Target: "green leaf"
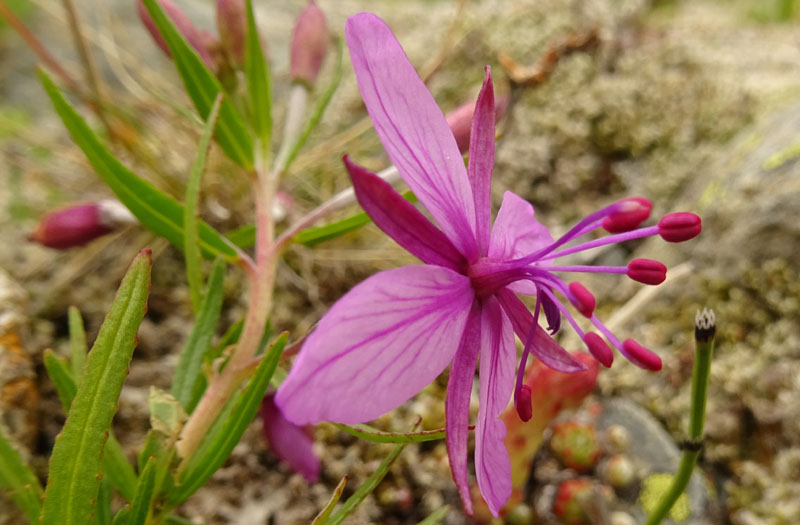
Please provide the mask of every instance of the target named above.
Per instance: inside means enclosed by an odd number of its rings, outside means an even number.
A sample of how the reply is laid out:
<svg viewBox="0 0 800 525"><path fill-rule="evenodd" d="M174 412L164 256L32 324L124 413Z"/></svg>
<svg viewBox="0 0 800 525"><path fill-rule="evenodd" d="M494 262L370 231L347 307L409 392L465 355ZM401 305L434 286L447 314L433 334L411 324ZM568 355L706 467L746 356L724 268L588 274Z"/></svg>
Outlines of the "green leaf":
<svg viewBox="0 0 800 525"><path fill-rule="evenodd" d="M156 471L157 461L155 457L151 456L148 460L139 478L139 482L136 488L136 494L131 504L129 516L127 521L128 525L145 525L150 509L151 502L155 491Z"/></svg>
<svg viewBox="0 0 800 525"><path fill-rule="evenodd" d="M430 441L443 439L447 436L445 429L441 429L402 433L388 432L379 430L364 424L344 425L345 424L333 423L336 427L354 436L368 441L382 443L410 443Z"/></svg>
<svg viewBox="0 0 800 525"><path fill-rule="evenodd" d="M222 259L217 258L213 265L204 299L199 310L196 322L180 357L170 392L188 411L194 386L198 376L201 372L203 356L210 343L215 331L221 310L224 292L224 280L226 267Z"/></svg>
<svg viewBox="0 0 800 525"><path fill-rule="evenodd" d="M278 173L286 173L313 131L319 123L325 110L339 85L344 71L343 60L343 43L340 38L336 38L337 54L337 62L334 71L334 76L324 92L317 102L311 116L306 122L305 126L298 136L282 166L278 166Z"/></svg>
<svg viewBox="0 0 800 525"><path fill-rule="evenodd" d="M82 525L89 523L93 514L98 492L102 453L135 345L136 333L145 312L150 283L151 253L144 251L136 257L121 284L119 290L88 357L85 371L65 424L55 443L50 460L49 476L41 518L44 525Z"/></svg>
<svg viewBox="0 0 800 525"><path fill-rule="evenodd" d="M188 467L180 477L180 483L169 497L171 504L177 505L190 496L208 480L223 464L239 441L246 428L253 420L263 399L288 338L288 333L282 333L261 360L253 376L233 407L219 432L213 434L213 441L208 447L204 447L205 453L196 453Z"/></svg>
<svg viewBox="0 0 800 525"><path fill-rule="evenodd" d="M29 466L25 464L21 456L13 447L4 434L0 425L0 487L6 491L12 500L25 514L32 524L38 522L42 501L42 489L37 478Z"/></svg>
<svg viewBox="0 0 800 525"><path fill-rule="evenodd" d="M174 62L188 94L202 118L207 121L213 103L218 94L223 91L219 82L212 72L208 70L204 63L191 46L180 33L156 0L142 0L165 41L171 53ZM253 166L253 143L242 118L230 100L226 97L221 108L219 121L216 128L215 136L218 143L230 159L249 171Z"/></svg>
<svg viewBox="0 0 800 525"><path fill-rule="evenodd" d="M113 486L117 488L126 500L130 501L134 494L137 481L135 472L123 453L121 446L112 433L109 433L109 437L106 443L103 458L103 471ZM69 413L70 407L77 391L77 386L66 364L49 349L44 352L44 364L49 377L55 386L65 414Z"/></svg>
<svg viewBox="0 0 800 525"><path fill-rule="evenodd" d="M349 217L321 226L308 228L299 232L294 238L295 242L308 246L313 246L324 241L330 240L355 230L371 222L371 220L366 213L361 212ZM412 203L417 203L417 198L413 193L409 191L403 194L404 198Z"/></svg>
<svg viewBox="0 0 800 525"><path fill-rule="evenodd" d="M446 516L450 509L449 505L445 505L431 514L423 520L418 523L418 525L438 525Z"/></svg>
<svg viewBox="0 0 800 525"><path fill-rule="evenodd" d="M272 126L271 107L271 90L269 68L264 56L256 24L251 0L247 0L246 4L247 14L247 42L245 58L245 70L252 113L252 123L256 134L259 138L263 148L268 148L270 143Z"/></svg>
<svg viewBox="0 0 800 525"><path fill-rule="evenodd" d="M104 478L100 483L98 494L98 500L96 517L95 522L98 525L110 525L112 522L112 485L110 481Z"/></svg>
<svg viewBox="0 0 800 525"><path fill-rule="evenodd" d="M113 522L112 520L112 525L128 525L128 519L130 515L130 508L131 507L127 506L120 509L114 517Z"/></svg>
<svg viewBox="0 0 800 525"><path fill-rule="evenodd" d="M202 288L203 283L202 274L202 257L198 237L197 208L201 179L204 172L209 143L217 120L222 99L222 94L219 94L215 100L199 142L195 159L191 168L186 190L183 221L184 229L184 252L191 298L194 311L197 316L201 306L203 293Z"/></svg>
<svg viewBox="0 0 800 525"><path fill-rule="evenodd" d="M72 373L77 383L80 379L88 350L83 321L79 310L75 306L70 306L68 310L68 319L71 363Z"/></svg>
<svg viewBox="0 0 800 525"><path fill-rule="evenodd" d="M328 502L321 512L316 516L311 525L325 525L334 508L340 499L346 484L348 480L348 476L344 476L335 489Z"/></svg>
<svg viewBox="0 0 800 525"><path fill-rule="evenodd" d="M39 77L56 110L76 144L80 147L95 170L116 196L137 218L147 228L182 249L184 245L183 220L184 210L182 205L130 171L117 160L102 144L83 119L67 101L54 83L43 71L39 70ZM221 253L230 263L238 260L238 255L226 242L223 237L204 222L200 222L199 229L200 246L204 253L213 256Z"/></svg>
<svg viewBox="0 0 800 525"><path fill-rule="evenodd" d="M251 247L255 245L255 226L251 224L240 227L228 234L228 240L236 246L243 249Z"/></svg>
<svg viewBox="0 0 800 525"><path fill-rule="evenodd" d="M407 445L407 443L402 443L396 445L385 459L381 463L378 468L351 497L347 499L340 509L334 514L328 522L328 525L337 525L343 522L346 517L349 516L380 483L389 471L390 467Z"/></svg>

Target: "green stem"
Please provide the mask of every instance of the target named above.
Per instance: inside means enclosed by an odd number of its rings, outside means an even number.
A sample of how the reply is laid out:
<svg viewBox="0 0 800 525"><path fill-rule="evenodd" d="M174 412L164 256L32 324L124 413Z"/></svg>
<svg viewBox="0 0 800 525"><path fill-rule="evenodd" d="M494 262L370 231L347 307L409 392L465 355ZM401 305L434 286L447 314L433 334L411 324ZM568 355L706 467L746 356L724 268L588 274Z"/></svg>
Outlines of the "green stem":
<svg viewBox="0 0 800 525"><path fill-rule="evenodd" d="M668 490L663 494L655 509L648 518L645 525L657 525L664 520L675 503L688 486L698 457L702 447L703 431L711 363L714 345L715 321L713 312L704 309L702 314L698 313L695 325L696 353L693 369L690 417L688 439L677 471Z"/></svg>

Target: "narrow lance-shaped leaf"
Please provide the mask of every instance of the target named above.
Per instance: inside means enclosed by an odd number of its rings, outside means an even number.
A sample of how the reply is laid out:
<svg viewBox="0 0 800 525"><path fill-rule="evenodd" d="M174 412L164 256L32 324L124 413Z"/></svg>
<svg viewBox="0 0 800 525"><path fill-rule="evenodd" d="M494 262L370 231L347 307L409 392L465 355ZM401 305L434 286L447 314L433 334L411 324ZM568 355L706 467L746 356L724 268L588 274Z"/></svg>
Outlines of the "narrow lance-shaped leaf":
<svg viewBox="0 0 800 525"><path fill-rule="evenodd" d="M343 42L338 38L336 39L337 53L337 62L334 71L334 76L315 106L310 118L306 122L290 152L282 166L277 167L279 172L284 173L287 171L307 141L310 135L320 122L322 116L340 83L343 73L344 68L343 63Z"/></svg>
<svg viewBox="0 0 800 525"><path fill-rule="evenodd" d="M445 505L436 511L432 513L427 517L423 520L418 523L418 525L436 525L442 522L442 521L446 516L450 509L449 506Z"/></svg>
<svg viewBox="0 0 800 525"><path fill-rule="evenodd" d="M71 364L72 372L76 382L80 380L88 349L83 321L79 310L75 306L70 306L68 310L68 317Z"/></svg>
<svg viewBox="0 0 800 525"><path fill-rule="evenodd" d="M180 477L180 484L173 493L168 495L171 504L177 505L190 496L208 480L223 464L239 441L246 428L254 418L268 387L288 338L288 333L282 333L262 359L244 391L240 395L238 401L229 414L220 432L214 434L214 442L206 448L204 454L194 456L188 467Z"/></svg>
<svg viewBox="0 0 800 525"><path fill-rule="evenodd" d="M112 521L112 500L113 496L112 491L112 485L110 481L104 478L100 483L100 487L98 493L98 499L95 523L97 525L111 525Z"/></svg>
<svg viewBox="0 0 800 525"><path fill-rule="evenodd" d="M149 512L151 503L155 490L156 466L156 458L151 456L148 460L139 478L139 482L136 489L136 493L131 505L131 508L127 523L129 525L145 525Z"/></svg>
<svg viewBox="0 0 800 525"><path fill-rule="evenodd" d="M432 441L446 438L446 431L444 428L440 429L415 432L387 432L376 429L365 424L343 425L345 424L333 423L340 429L356 437L363 439L367 441L383 443L408 443Z"/></svg>
<svg viewBox="0 0 800 525"><path fill-rule="evenodd" d="M101 459L107 435L117 406L117 402L135 345L136 332L145 312L150 280L151 258L149 251L144 251L135 258L130 269L121 283L120 288L92 349L88 356L84 378L79 387L65 424L55 443L50 461L49 474L41 520L44 525L83 525L90 522L95 511L101 467Z"/></svg>
<svg viewBox="0 0 800 525"><path fill-rule="evenodd" d="M103 456L103 471L105 475L115 488L129 501L133 498L137 481L135 472L125 456L119 443L114 436L112 431L109 435ZM48 375L55 386L65 414L69 413L70 407L77 391L77 386L66 364L55 355L53 351L48 349L44 352L43 361Z"/></svg>
<svg viewBox="0 0 800 525"><path fill-rule="evenodd" d="M271 88L269 68L264 56L256 24L255 17L251 0L247 0L246 4L247 12L247 42L245 58L245 69L252 114L252 123L256 134L259 138L262 148L269 148L271 137L272 122L271 111Z"/></svg>
<svg viewBox="0 0 800 525"><path fill-rule="evenodd" d="M184 245L183 219L184 210L182 205L130 171L117 160L102 144L83 119L69 103L47 74L40 70L39 77L56 110L74 141L82 150L97 173L117 197L137 218L147 228L182 249ZM220 234L201 221L199 225L199 242L204 253L211 256L221 254L229 261L233 262L238 259L236 252L224 241Z"/></svg>
<svg viewBox="0 0 800 525"><path fill-rule="evenodd" d="M202 257L198 242L197 207L201 180L205 167L205 163L209 144L219 113L222 97L220 92L215 100L199 142L195 159L191 168L185 196L184 213L184 251L187 275L192 303L195 314L199 314L202 301Z"/></svg>
<svg viewBox="0 0 800 525"><path fill-rule="evenodd" d="M207 119L214 101L218 94L223 91L219 82L212 72L208 70L202 60L165 14L156 0L142 0L167 44L179 74L183 80L185 88L201 117ZM236 163L248 170L253 167L253 143L242 118L230 100L225 98L221 108L215 136L223 151Z"/></svg>
<svg viewBox="0 0 800 525"><path fill-rule="evenodd" d="M333 510L340 499L346 484L348 480L348 476L344 476L336 487L327 504L315 518L310 525L325 525Z"/></svg>
<svg viewBox="0 0 800 525"><path fill-rule="evenodd" d="M211 341L221 312L224 291L223 287L226 267L224 261L220 258L216 259L209 277L207 289L198 313L197 320L186 344L181 353L170 392L188 411L194 386L202 367L203 356Z"/></svg>
<svg viewBox="0 0 800 525"><path fill-rule="evenodd" d="M28 465L24 463L21 457L8 440L0 426L0 488L7 492L16 505L21 509L32 523L37 522L41 509L42 489L37 478Z"/></svg>

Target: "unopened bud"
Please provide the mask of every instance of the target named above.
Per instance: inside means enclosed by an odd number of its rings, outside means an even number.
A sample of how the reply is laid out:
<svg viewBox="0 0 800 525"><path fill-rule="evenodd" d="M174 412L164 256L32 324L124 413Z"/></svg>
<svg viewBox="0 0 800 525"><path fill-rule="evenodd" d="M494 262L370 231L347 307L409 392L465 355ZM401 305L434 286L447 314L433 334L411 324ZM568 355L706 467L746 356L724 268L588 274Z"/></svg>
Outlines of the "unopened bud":
<svg viewBox="0 0 800 525"><path fill-rule="evenodd" d="M456 140L458 148L461 153L466 153L469 149L471 134L472 122L475 109L476 101L470 101L460 106L446 115L446 120ZM506 95L497 98L495 102L495 120L498 121L503 117L508 107L509 97Z"/></svg>
<svg viewBox="0 0 800 525"><path fill-rule="evenodd" d="M329 45L330 38L328 25L324 13L313 0L310 0L307 6L299 15L292 37L290 56L290 77L292 81L302 83L309 86L313 85L319 72Z"/></svg>
<svg viewBox="0 0 800 525"><path fill-rule="evenodd" d="M695 339L699 342L707 342L714 338L716 329L716 317L714 311L705 307L702 312L698 311L695 318Z"/></svg>
<svg viewBox="0 0 800 525"><path fill-rule="evenodd" d="M180 8L170 0L157 0L165 14L171 20L178 30L196 51L207 67L214 68L214 62L213 57L208 45L208 39L202 35ZM150 33L155 42L168 57L172 56L167 44L142 0L137 0L137 7L139 15L143 23Z"/></svg>
<svg viewBox="0 0 800 525"><path fill-rule="evenodd" d="M244 64L246 37L247 39L247 23L246 4L245 0L217 0L217 23L222 47L239 65Z"/></svg>
<svg viewBox="0 0 800 525"><path fill-rule="evenodd" d="M28 238L50 248L63 249L84 245L97 238L113 231L121 225L135 223L135 219L129 211L117 201L108 200L83 204L68 207L48 213L41 220L36 231Z"/></svg>
<svg viewBox="0 0 800 525"><path fill-rule="evenodd" d="M585 333L584 341L593 357L607 368L611 366L614 358L612 349L609 346L598 334L591 332Z"/></svg>
<svg viewBox="0 0 800 525"><path fill-rule="evenodd" d="M628 264L626 273L628 277L635 281L645 284L652 285L660 285L666 278L667 267L662 263L658 261L647 259L634 259Z"/></svg>
<svg viewBox="0 0 800 525"><path fill-rule="evenodd" d="M572 295L569 300L581 314L588 318L592 317L596 304L596 300L592 293L579 282L571 282L568 287Z"/></svg>
<svg viewBox="0 0 800 525"><path fill-rule="evenodd" d="M626 339L623 344L623 348L627 354L626 356L632 363L641 368L652 371L659 371L662 367L662 362L659 356L639 343L632 339Z"/></svg>
<svg viewBox="0 0 800 525"><path fill-rule="evenodd" d="M652 203L648 199L641 197L635 197L622 200L620 203L620 210L611 214L603 220L602 227L610 233L620 233L632 230L648 218L652 209Z"/></svg>
<svg viewBox="0 0 800 525"><path fill-rule="evenodd" d="M515 397L515 407L519 416L522 421L526 422L530 420L532 416L532 395L531 388L527 385L523 385Z"/></svg>
<svg viewBox="0 0 800 525"><path fill-rule="evenodd" d="M702 222L700 217L694 213L686 212L678 212L666 215L662 217L658 224L659 235L667 242L682 242L693 238L701 233L702 227Z"/></svg>

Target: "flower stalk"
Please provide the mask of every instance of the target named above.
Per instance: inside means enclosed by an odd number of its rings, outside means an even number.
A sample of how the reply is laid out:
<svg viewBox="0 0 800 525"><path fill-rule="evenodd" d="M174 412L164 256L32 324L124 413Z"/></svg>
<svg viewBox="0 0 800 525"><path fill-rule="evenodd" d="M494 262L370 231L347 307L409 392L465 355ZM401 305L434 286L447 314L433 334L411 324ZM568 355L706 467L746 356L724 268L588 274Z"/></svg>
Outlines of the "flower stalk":
<svg viewBox="0 0 800 525"><path fill-rule="evenodd" d="M684 451L677 471L668 490L664 493L655 509L648 518L646 525L657 525L663 521L675 503L688 486L698 457L702 449L703 441L703 433L711 363L713 352L716 324L715 315L712 310L705 309L698 313L695 320L696 354L693 369L690 417L688 432L688 438L684 444Z"/></svg>

